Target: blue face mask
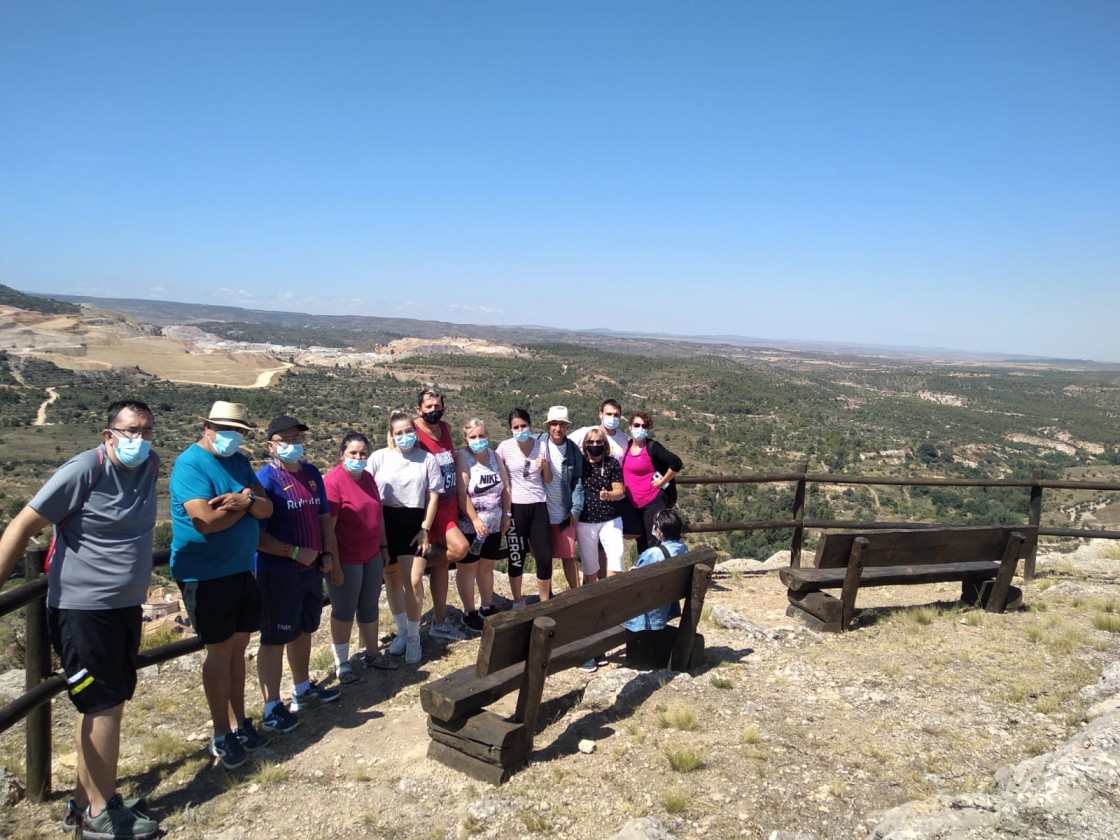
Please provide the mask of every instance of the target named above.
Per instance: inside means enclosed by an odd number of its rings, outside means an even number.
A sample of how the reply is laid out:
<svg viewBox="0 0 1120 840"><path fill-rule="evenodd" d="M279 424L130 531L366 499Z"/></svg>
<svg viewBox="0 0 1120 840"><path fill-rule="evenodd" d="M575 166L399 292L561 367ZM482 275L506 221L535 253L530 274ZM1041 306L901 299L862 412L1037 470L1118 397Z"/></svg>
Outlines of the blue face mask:
<svg viewBox="0 0 1120 840"><path fill-rule="evenodd" d="M304 444L281 444L276 446L275 453L277 458L284 463L291 464L298 462L304 454Z"/></svg>
<svg viewBox="0 0 1120 840"><path fill-rule="evenodd" d="M476 453L481 452L487 449L489 445L488 438L482 438L478 439L473 439L468 442L469 447L471 451Z"/></svg>
<svg viewBox="0 0 1120 840"><path fill-rule="evenodd" d="M646 439L648 432L645 427L631 427L631 436L633 440L638 440L638 441Z"/></svg>
<svg viewBox="0 0 1120 840"><path fill-rule="evenodd" d="M238 451L244 439L244 435L235 431L215 431L215 437L212 444L215 454L221 457L228 457Z"/></svg>
<svg viewBox="0 0 1120 840"><path fill-rule="evenodd" d="M394 441L397 447L403 451L407 451L412 449L415 446L417 439L415 432L411 432L399 435L394 435Z"/></svg>
<svg viewBox="0 0 1120 840"><path fill-rule="evenodd" d="M142 438L138 439L132 439L117 437L115 449L118 458L123 465L128 468L135 468L141 465L148 459L151 448L150 442Z"/></svg>
<svg viewBox="0 0 1120 840"><path fill-rule="evenodd" d="M611 430L618 429L620 422L620 417L607 415L603 417L602 424L606 429Z"/></svg>
<svg viewBox="0 0 1120 840"><path fill-rule="evenodd" d="M514 438L517 442L525 442L529 440L531 436L531 428L525 428L512 433Z"/></svg>
<svg viewBox="0 0 1120 840"><path fill-rule="evenodd" d="M344 468L351 472L359 472L364 471L368 463L368 459L359 459L345 458L343 461Z"/></svg>

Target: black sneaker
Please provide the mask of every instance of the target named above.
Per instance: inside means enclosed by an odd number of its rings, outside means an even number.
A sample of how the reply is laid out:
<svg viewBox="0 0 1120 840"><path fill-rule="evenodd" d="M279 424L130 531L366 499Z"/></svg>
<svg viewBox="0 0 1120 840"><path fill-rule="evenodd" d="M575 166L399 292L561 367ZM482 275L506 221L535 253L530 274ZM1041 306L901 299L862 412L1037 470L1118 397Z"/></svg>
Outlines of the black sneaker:
<svg viewBox="0 0 1120 840"><path fill-rule="evenodd" d="M297 712L316 707L321 704L333 703L340 698L340 692L338 688L323 688L314 681L310 681L310 686L306 692L298 694L293 691L290 707L292 712Z"/></svg>
<svg viewBox="0 0 1120 840"><path fill-rule="evenodd" d="M242 765L247 759L246 751L237 735L232 732L213 738L210 744L210 753L221 761L223 766L228 769L233 769Z"/></svg>
<svg viewBox="0 0 1120 840"><path fill-rule="evenodd" d="M474 634L481 634L484 626L484 619L480 612L476 610L465 614L462 619L462 622L467 631Z"/></svg>
<svg viewBox="0 0 1120 840"><path fill-rule="evenodd" d="M481 617L485 618L499 613L499 609L495 605L481 606L478 612Z"/></svg>
<svg viewBox="0 0 1120 840"><path fill-rule="evenodd" d="M83 840L149 840L157 835L159 828L158 823L127 808L118 793L110 799L102 813L93 818L87 813L83 815L81 833Z"/></svg>
<svg viewBox="0 0 1120 840"><path fill-rule="evenodd" d="M275 732L286 733L293 731L299 724L299 718L295 715L282 703L278 703L272 711L264 714L262 720L262 725L266 730Z"/></svg>
<svg viewBox="0 0 1120 840"><path fill-rule="evenodd" d="M61 823L62 830L67 833L75 832L82 823L83 817L83 810L76 805L73 799L69 799L64 807L64 813ZM122 798L123 806L144 818L148 817L144 812L147 806L146 801L141 797Z"/></svg>
<svg viewBox="0 0 1120 840"><path fill-rule="evenodd" d="M254 726L251 718L246 718L234 733L246 751L251 752L268 744L270 739L268 735L257 731Z"/></svg>

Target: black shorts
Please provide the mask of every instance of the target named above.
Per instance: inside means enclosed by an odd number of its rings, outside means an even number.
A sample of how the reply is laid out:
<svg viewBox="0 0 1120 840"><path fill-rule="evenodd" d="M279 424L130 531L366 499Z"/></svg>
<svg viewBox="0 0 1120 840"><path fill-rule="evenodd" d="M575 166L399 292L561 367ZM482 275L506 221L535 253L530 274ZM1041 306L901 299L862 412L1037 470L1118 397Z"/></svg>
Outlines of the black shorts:
<svg viewBox="0 0 1120 840"><path fill-rule="evenodd" d="M385 525L385 541L389 550L390 563L395 562L400 556L417 556L417 548L412 543L424 521L425 510L418 508L385 507L382 508Z"/></svg>
<svg viewBox="0 0 1120 840"><path fill-rule="evenodd" d="M182 582L178 584L184 599L184 605L195 631L205 645L219 644L228 640L236 633L252 633L260 627L261 598L258 586L252 574L247 571L211 580Z"/></svg>
<svg viewBox="0 0 1120 840"><path fill-rule="evenodd" d="M48 627L52 644L60 658L67 681L69 698L81 714L92 714L110 709L132 698L137 684L137 660L141 636L142 608L138 606L101 610L80 610L48 608Z"/></svg>
<svg viewBox="0 0 1120 840"><path fill-rule="evenodd" d="M283 645L295 640L303 633L313 633L318 630L324 605L323 586L323 573L317 570L301 572L269 570L267 562L258 562L257 581L261 593L262 605L259 622L261 645Z"/></svg>
<svg viewBox="0 0 1120 840"><path fill-rule="evenodd" d="M480 559L495 561L502 558L502 552L503 534L499 531L487 535L483 543L480 552L476 556L469 553L457 562L460 565L467 566L475 563ZM469 542L473 543L475 536L473 532L468 532L466 536Z"/></svg>

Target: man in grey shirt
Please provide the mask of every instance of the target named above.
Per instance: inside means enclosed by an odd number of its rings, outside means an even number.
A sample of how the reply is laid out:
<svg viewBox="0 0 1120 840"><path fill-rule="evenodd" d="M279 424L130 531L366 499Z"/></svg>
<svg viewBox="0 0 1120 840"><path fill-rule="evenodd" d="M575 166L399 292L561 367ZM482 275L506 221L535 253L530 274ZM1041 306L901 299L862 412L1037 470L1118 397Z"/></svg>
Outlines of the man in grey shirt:
<svg viewBox="0 0 1120 840"><path fill-rule="evenodd" d="M76 732L77 776L74 797L68 804L63 826L69 829L81 825L85 839L152 838L159 830L158 823L140 812L135 801L125 802L116 791L121 723L124 702L134 695L141 628L142 604L146 601L152 566L152 539L156 516L156 480L160 462L149 447L155 431L152 413L146 403L129 400L112 403L100 446L77 455L60 467L0 536L0 588L4 584L27 549L30 538L52 523L55 529L48 561L48 619L52 642L59 655L67 680L69 697L80 714Z"/></svg>

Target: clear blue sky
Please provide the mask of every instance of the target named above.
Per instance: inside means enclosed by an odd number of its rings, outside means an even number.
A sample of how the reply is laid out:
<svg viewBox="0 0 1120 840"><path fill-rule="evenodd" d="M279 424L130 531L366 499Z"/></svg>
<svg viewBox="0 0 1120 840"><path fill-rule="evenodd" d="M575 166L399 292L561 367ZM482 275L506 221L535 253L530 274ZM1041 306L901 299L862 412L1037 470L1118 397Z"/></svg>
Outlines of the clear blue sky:
<svg viewBox="0 0 1120 840"><path fill-rule="evenodd" d="M486 324L523 324L902 344L1120 361L1120 4L1117 0L981 0L810 2L256 2L30 3L0 0L0 282L25 290L207 302L301 311L401 316Z"/></svg>

